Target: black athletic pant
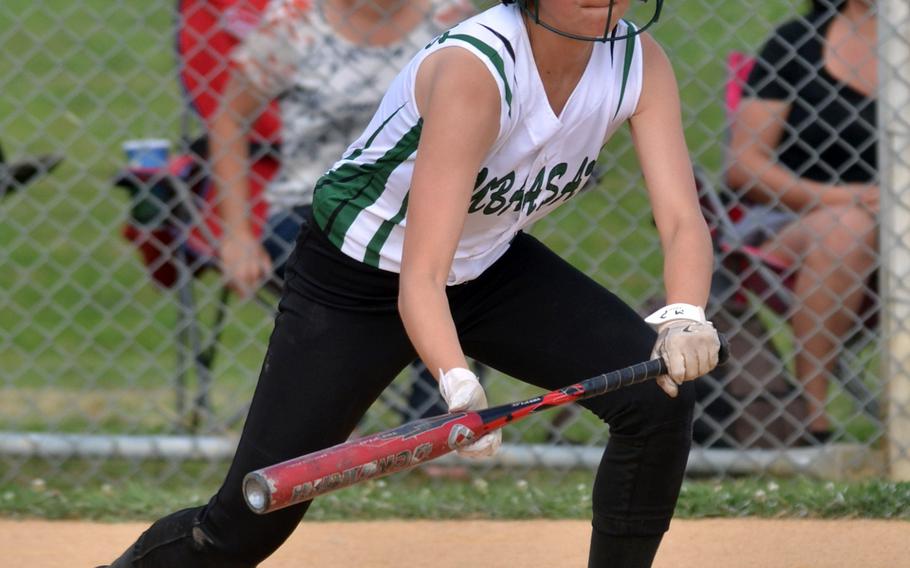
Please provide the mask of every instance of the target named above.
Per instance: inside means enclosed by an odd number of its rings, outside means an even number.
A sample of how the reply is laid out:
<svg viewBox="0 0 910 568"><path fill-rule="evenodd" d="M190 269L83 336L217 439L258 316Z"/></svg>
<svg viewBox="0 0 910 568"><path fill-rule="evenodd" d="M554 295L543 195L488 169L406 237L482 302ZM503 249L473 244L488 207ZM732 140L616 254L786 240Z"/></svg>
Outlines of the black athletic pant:
<svg viewBox="0 0 910 568"><path fill-rule="evenodd" d="M308 506L308 502L259 517L248 509L241 494L241 479L252 470L345 441L374 400L416 355L397 312L398 274L375 269L345 256L312 224L302 231L288 264L285 290L251 407L235 457L222 487L206 506L174 513L156 522L115 566L178 568L255 566L279 547L297 526ZM547 390L648 359L656 336L632 309L528 235L518 234L507 253L475 281L447 288L452 312L465 354L485 364ZM617 566L613 561L626 557L625 566L648 566L662 534L668 527L681 485L690 445L694 393L689 383L671 400L653 381L581 402L611 426L609 442L596 476L593 492L592 566Z"/></svg>

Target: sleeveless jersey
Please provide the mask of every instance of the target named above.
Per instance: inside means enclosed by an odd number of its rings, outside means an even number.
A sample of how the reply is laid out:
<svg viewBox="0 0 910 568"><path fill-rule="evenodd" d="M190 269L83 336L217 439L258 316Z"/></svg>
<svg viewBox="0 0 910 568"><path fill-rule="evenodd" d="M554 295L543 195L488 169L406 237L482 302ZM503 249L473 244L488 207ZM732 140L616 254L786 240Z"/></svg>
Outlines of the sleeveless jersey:
<svg viewBox="0 0 910 568"><path fill-rule="evenodd" d="M317 182L313 206L316 223L344 254L368 264L394 273L400 271L409 189L423 121L419 114L413 93L419 65L432 53L452 46L466 50L483 62L499 86L501 97L500 130L478 173L462 235L459 240L448 279L449 286L474 279L504 254L516 233L578 194L591 174L603 144L636 110L642 86L642 49L638 37L609 43L595 43L587 67L559 117L552 111L538 73L520 10L514 5L498 5L462 23L439 36L413 58L393 82L364 134L350 146L345 156ZM620 36L632 24L622 21L618 24Z"/></svg>

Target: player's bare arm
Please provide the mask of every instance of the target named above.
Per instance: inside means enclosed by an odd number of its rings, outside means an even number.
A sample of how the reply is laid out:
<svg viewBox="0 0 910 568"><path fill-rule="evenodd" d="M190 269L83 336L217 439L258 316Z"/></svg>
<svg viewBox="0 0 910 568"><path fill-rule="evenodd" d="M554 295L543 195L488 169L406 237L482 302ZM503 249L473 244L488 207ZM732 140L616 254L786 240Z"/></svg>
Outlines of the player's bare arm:
<svg viewBox="0 0 910 568"><path fill-rule="evenodd" d="M415 91L419 110L424 122L409 195L400 282L399 307L406 330L421 358L432 371L468 367L458 340L445 291L455 250L463 228L474 183L481 164L495 139L499 129L500 95L494 80L481 62L467 51L455 48L443 50L427 59L418 73Z"/></svg>
<svg viewBox="0 0 910 568"><path fill-rule="evenodd" d="M713 258L709 232L699 206L693 171L684 137L675 78L668 59L660 47L650 36L644 35L642 39L645 66L643 90L638 110L631 120L632 134L652 204L654 215L665 256L664 275L669 303L683 302L704 307L708 296Z"/></svg>
<svg viewBox="0 0 910 568"><path fill-rule="evenodd" d="M233 72L225 89L222 103L211 124L210 151L213 173L219 200L218 205L225 229L220 248L220 253L226 275L236 291L244 295L250 294L271 271L271 261L253 231L248 210L249 199L248 174L248 138L249 126L267 103L267 99L238 73Z"/></svg>
<svg viewBox="0 0 910 568"><path fill-rule="evenodd" d="M677 396L678 384L707 373L717 364L717 334L705 319L703 309L707 302L713 266L713 251L709 232L699 206L695 181L683 132L677 84L670 62L661 48L648 34L641 37L644 54L644 79L639 106L630 123L634 142L648 190L664 256L664 275L668 308L651 316L648 321L658 327L659 335L654 354L663 357L670 370L670 375L658 381L669 396Z"/></svg>

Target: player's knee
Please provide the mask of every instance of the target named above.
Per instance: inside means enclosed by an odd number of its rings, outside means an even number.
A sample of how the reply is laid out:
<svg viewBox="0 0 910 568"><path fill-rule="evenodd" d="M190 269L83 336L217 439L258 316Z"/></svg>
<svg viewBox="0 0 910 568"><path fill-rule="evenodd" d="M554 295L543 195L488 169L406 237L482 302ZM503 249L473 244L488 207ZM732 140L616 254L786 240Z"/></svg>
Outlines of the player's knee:
<svg viewBox="0 0 910 568"><path fill-rule="evenodd" d="M690 381L680 386L678 397L671 398L652 380L635 387L636 392L625 401L621 408L601 417L610 425L611 434L635 437L648 436L657 431L664 429L678 430L690 436L694 412L695 400L694 382Z"/></svg>
<svg viewBox="0 0 910 568"><path fill-rule="evenodd" d="M652 407L645 409L643 418L646 422L643 428L648 431L653 431L667 425L674 427L682 426L684 435L691 436L691 426L694 418L695 398L695 385L694 381L688 381L679 387L679 392L676 398L668 397L665 392L654 384L654 390L658 391L657 402Z"/></svg>

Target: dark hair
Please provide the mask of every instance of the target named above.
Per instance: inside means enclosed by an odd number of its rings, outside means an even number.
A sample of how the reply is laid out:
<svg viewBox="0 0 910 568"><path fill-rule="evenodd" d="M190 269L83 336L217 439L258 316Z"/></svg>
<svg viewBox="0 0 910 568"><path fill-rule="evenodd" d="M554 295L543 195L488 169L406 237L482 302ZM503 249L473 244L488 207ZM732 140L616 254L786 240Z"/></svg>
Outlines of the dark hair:
<svg viewBox="0 0 910 568"><path fill-rule="evenodd" d="M840 12L846 4L846 0L811 0L811 8L810 13Z"/></svg>

